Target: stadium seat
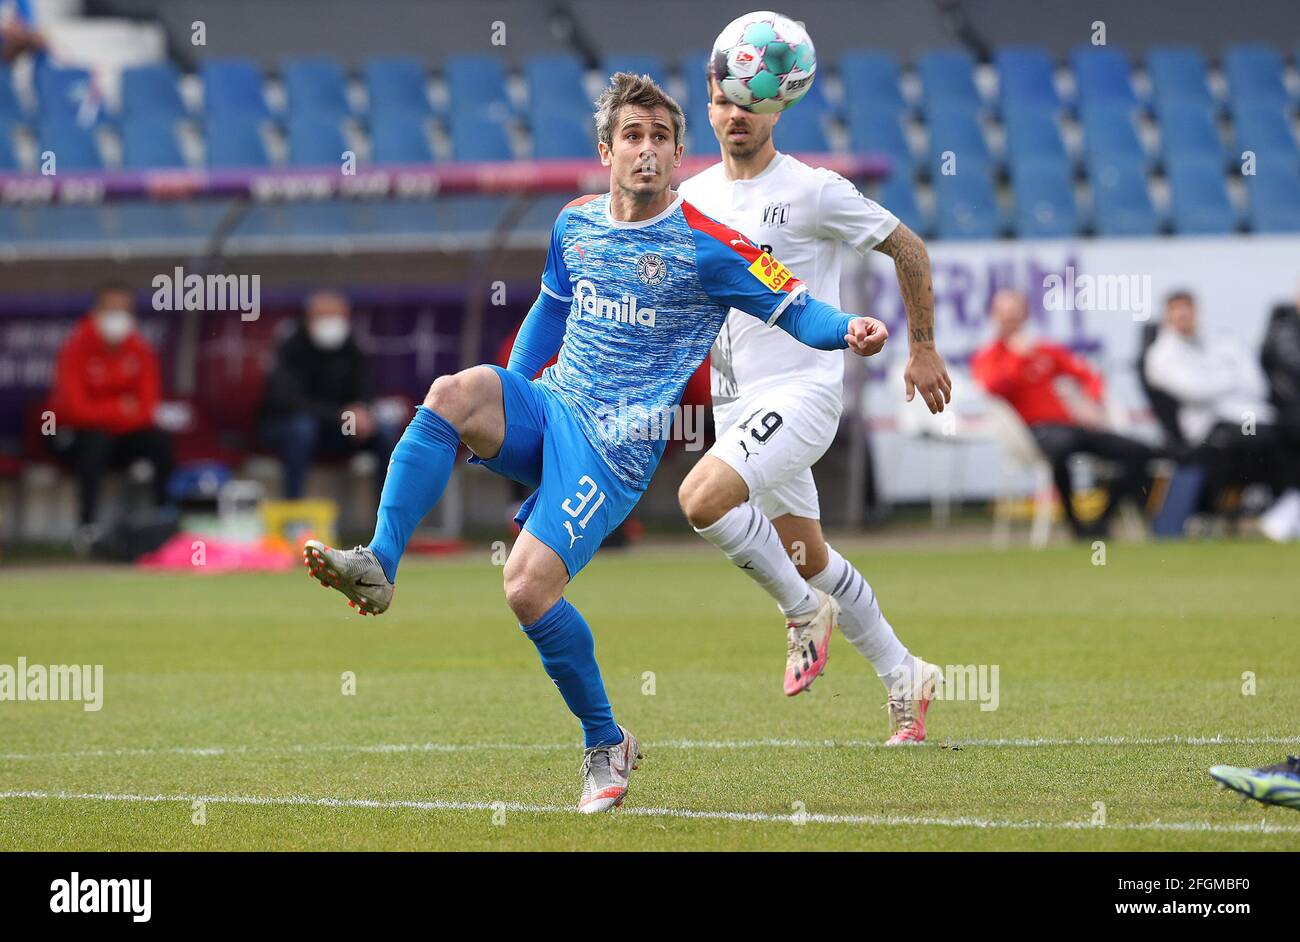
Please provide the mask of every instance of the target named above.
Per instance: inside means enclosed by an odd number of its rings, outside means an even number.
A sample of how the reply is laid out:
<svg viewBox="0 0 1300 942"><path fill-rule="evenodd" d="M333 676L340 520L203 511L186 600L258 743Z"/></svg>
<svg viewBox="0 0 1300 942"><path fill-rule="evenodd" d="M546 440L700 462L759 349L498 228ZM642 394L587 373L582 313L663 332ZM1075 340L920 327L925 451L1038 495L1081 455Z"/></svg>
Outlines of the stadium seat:
<svg viewBox="0 0 1300 942"><path fill-rule="evenodd" d="M96 91L90 73L84 69L47 67L36 71L36 86L41 122L77 122L84 125L99 122L103 116L102 104Z"/></svg>
<svg viewBox="0 0 1300 942"><path fill-rule="evenodd" d="M924 106L928 114L938 107L976 112L983 109L983 102L974 83L973 73L975 62L966 49L954 48L930 50L921 55L917 64L921 80Z"/></svg>
<svg viewBox="0 0 1300 942"><path fill-rule="evenodd" d="M874 50L853 50L841 56L839 65L842 84L846 92L846 101L869 103L873 110L893 112L896 116L908 110L900 89L900 67L896 58L891 54Z"/></svg>
<svg viewBox="0 0 1300 942"><path fill-rule="evenodd" d="M1131 107L1118 102L1095 102L1082 112L1081 121L1084 134L1084 147L1085 159L1090 168L1101 163L1123 163L1144 170L1148 167L1149 159L1137 135Z"/></svg>
<svg viewBox="0 0 1300 942"><path fill-rule="evenodd" d="M372 113L371 128L371 159L376 164L432 163L433 157L422 121L412 119L410 112L390 110L385 110L378 113Z"/></svg>
<svg viewBox="0 0 1300 942"><path fill-rule="evenodd" d="M931 230L930 223L918 205L913 184L909 178L892 174L881 186L877 201L896 216L905 225L923 237L929 237Z"/></svg>
<svg viewBox="0 0 1300 942"><path fill-rule="evenodd" d="M1209 161L1193 158L1182 158L1171 161L1167 167L1171 191L1171 222L1175 234L1222 234L1234 232L1238 223L1237 214L1228 196L1221 161Z"/></svg>
<svg viewBox="0 0 1300 942"><path fill-rule="evenodd" d="M1145 174L1139 167L1112 163L1091 174L1094 208L1094 223L1098 234L1104 236L1141 236L1154 235L1158 227L1158 220L1150 199Z"/></svg>
<svg viewBox="0 0 1300 942"><path fill-rule="evenodd" d="M1022 238L1062 238L1077 235L1080 227L1080 218L1067 166L1055 160L1041 162L1023 161L1017 165L1012 177L1012 188L1015 201L1016 234Z"/></svg>
<svg viewBox="0 0 1300 942"><path fill-rule="evenodd" d="M905 136L899 114L887 103L877 109L873 100L851 106L847 113L850 148L856 153L881 153L888 157L891 163L891 177L911 180L915 171L915 162Z"/></svg>
<svg viewBox="0 0 1300 942"><path fill-rule="evenodd" d="M6 133L14 125L25 124L27 119L25 112L14 90L11 72L8 66L0 64L0 133Z"/></svg>
<svg viewBox="0 0 1300 942"><path fill-rule="evenodd" d="M450 125L453 159L460 161L502 161L514 159L507 133L502 125L481 115L454 111Z"/></svg>
<svg viewBox="0 0 1300 942"><path fill-rule="evenodd" d="M208 116L206 124L207 165L216 168L258 168L270 166L270 160L261 134L259 122L252 116L239 113L219 112Z"/></svg>
<svg viewBox="0 0 1300 942"><path fill-rule="evenodd" d="M122 74L122 116L124 121L133 122L147 120L159 122L171 122L187 117L187 112L179 92L180 76L175 66L171 62L126 68Z"/></svg>
<svg viewBox="0 0 1300 942"><path fill-rule="evenodd" d="M210 59L200 64L199 73L203 82L205 98L204 103L205 113L210 116L237 116L247 120L262 120L271 117L263 92L263 77L259 69L250 59Z"/></svg>
<svg viewBox="0 0 1300 942"><path fill-rule="evenodd" d="M550 113L592 114L594 106L585 89L582 66L576 57L568 54L534 55L525 60L523 72L529 90L531 106L535 114L543 107Z"/></svg>
<svg viewBox="0 0 1300 942"><path fill-rule="evenodd" d="M368 59L363 67L363 76L368 95L370 114L373 120L382 115L400 115L408 120L421 121L433 114L426 88L425 68L417 58L404 56L387 56Z"/></svg>
<svg viewBox="0 0 1300 942"><path fill-rule="evenodd" d="M506 74L500 59L494 56L466 54L448 57L444 71L449 99L449 114L453 117L470 115L497 121L507 120L513 113L506 85Z"/></svg>
<svg viewBox="0 0 1300 942"><path fill-rule="evenodd" d="M124 121L121 128L123 168L135 170L184 168L186 164L173 129L172 120L160 120L134 114Z"/></svg>
<svg viewBox="0 0 1300 942"><path fill-rule="evenodd" d="M1228 47L1223 57L1223 63L1229 87L1229 95L1235 110L1244 105L1267 105L1282 108L1288 106L1288 98L1283 78L1284 70L1282 59L1277 50L1266 44L1239 44Z"/></svg>
<svg viewBox="0 0 1300 942"><path fill-rule="evenodd" d="M348 147L337 118L318 113L294 114L289 121L287 131L289 150L289 163L294 166L326 166L337 167L341 165L342 156Z"/></svg>
<svg viewBox="0 0 1300 942"><path fill-rule="evenodd" d="M1223 166L1224 150L1212 113L1205 104L1187 100L1162 102L1158 111L1161 134L1161 148L1166 164L1179 159L1202 159Z"/></svg>
<svg viewBox="0 0 1300 942"><path fill-rule="evenodd" d="M1075 77L1078 108L1083 111L1097 105L1134 106L1137 102L1132 86L1130 65L1127 57L1118 47L1083 45L1075 47L1070 56L1071 67Z"/></svg>
<svg viewBox="0 0 1300 942"><path fill-rule="evenodd" d="M788 152L825 152L831 149L823 124L822 112L802 102L782 113L773 131L773 140L776 147L780 150Z"/></svg>
<svg viewBox="0 0 1300 942"><path fill-rule="evenodd" d="M950 107L946 105L932 110L929 115L928 126L930 139L928 165L931 176L941 174L945 152L951 152L955 157L958 176L968 170L984 172L992 168L993 162L976 112L964 107Z"/></svg>
<svg viewBox="0 0 1300 942"><path fill-rule="evenodd" d="M328 57L288 58L281 63L281 75L286 90L288 111L292 117L312 117L337 122L351 116L353 112L347 96L347 81L342 64L338 60Z"/></svg>
<svg viewBox="0 0 1300 942"><path fill-rule="evenodd" d="M999 99L1004 113L1010 106L1022 110L1034 108L1053 112L1062 105L1054 84L1054 65L1050 55L1045 48L1037 46L1005 46L998 49L994 59L999 81Z"/></svg>
<svg viewBox="0 0 1300 942"><path fill-rule="evenodd" d="M1006 108L1003 116L1006 133L1006 157L1012 168L1029 163L1041 163L1054 162L1066 168L1071 166L1072 162L1065 148L1060 130L1051 111L1038 107L1013 104Z"/></svg>
<svg viewBox="0 0 1300 942"><path fill-rule="evenodd" d="M1278 160L1259 165L1257 173L1246 177L1249 200L1249 221L1254 232L1300 232L1300 164L1293 161L1287 166Z"/></svg>
<svg viewBox="0 0 1300 942"><path fill-rule="evenodd" d="M54 153L56 173L68 170L81 171L103 169L104 164L99 151L94 131L66 118L43 118L40 124L39 139L39 149L41 153L48 151Z"/></svg>
<svg viewBox="0 0 1300 942"><path fill-rule="evenodd" d="M934 179L937 205L936 230L941 239L985 239L996 238L1002 234L1003 222L992 181L987 174L971 168L953 175L936 175Z"/></svg>
<svg viewBox="0 0 1300 942"><path fill-rule="evenodd" d="M698 155L715 153L718 144L711 127L708 116L707 100L702 90L699 95L689 100L685 106L687 125L687 154Z"/></svg>
<svg viewBox="0 0 1300 942"><path fill-rule="evenodd" d="M661 86L665 86L668 76L668 71L663 61L659 56L651 54L616 54L604 57L601 66L601 75L602 85L607 83L609 76L617 72L627 72L637 75L648 74Z"/></svg>
<svg viewBox="0 0 1300 942"><path fill-rule="evenodd" d="M1285 112L1274 104L1241 104L1234 115L1236 144L1234 160L1240 160L1242 152L1249 151L1255 153L1257 162L1279 158L1293 162L1297 154L1297 144Z"/></svg>
<svg viewBox="0 0 1300 942"><path fill-rule="evenodd" d="M1214 105L1208 82L1208 72L1205 60L1199 49L1188 46L1153 46L1147 53L1146 64L1157 108L1180 103L1196 104L1208 109Z"/></svg>
<svg viewBox="0 0 1300 942"><path fill-rule="evenodd" d="M589 115L558 111L540 116L534 115L533 130L533 156L539 159L572 158L595 158L595 141L594 122Z"/></svg>

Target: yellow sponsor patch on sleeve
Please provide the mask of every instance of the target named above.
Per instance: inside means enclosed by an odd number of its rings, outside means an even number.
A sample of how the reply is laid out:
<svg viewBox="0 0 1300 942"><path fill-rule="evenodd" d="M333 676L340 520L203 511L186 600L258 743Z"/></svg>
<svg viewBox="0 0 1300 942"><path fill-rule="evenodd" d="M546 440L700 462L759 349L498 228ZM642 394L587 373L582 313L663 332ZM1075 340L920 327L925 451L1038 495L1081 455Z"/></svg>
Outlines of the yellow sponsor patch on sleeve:
<svg viewBox="0 0 1300 942"><path fill-rule="evenodd" d="M749 271L761 282L774 292L779 292L794 276L784 265L768 253L764 252L748 267Z"/></svg>

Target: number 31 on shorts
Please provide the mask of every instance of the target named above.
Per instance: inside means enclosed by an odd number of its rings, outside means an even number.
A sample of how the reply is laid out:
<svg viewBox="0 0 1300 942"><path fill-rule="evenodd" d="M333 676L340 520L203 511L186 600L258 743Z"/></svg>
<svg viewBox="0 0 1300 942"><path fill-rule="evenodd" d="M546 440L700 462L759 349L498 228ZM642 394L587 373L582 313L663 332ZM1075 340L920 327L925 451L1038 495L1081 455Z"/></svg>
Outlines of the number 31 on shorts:
<svg viewBox="0 0 1300 942"><path fill-rule="evenodd" d="M579 491L572 497L565 499L562 504L562 509L570 516L578 520L579 527L585 529L596 511L606 499L606 494L600 491L596 482L590 476L584 475L578 481ZM576 497L577 503L573 505Z"/></svg>

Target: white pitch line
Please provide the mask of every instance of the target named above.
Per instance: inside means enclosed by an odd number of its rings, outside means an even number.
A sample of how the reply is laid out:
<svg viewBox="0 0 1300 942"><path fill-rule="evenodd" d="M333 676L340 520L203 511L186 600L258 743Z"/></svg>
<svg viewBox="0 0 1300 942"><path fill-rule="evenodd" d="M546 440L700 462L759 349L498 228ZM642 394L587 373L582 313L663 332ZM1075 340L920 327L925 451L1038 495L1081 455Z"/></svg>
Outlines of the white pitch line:
<svg viewBox="0 0 1300 942"><path fill-rule="evenodd" d="M900 815L780 814L775 813L645 807L620 808L620 815L794 825L798 822L837 825L891 827L925 826L995 830L1100 830L1229 833L1300 834L1300 825L1258 824L1220 824L1194 821L1168 822L1159 821L1114 823L1098 827L1084 821L1001 820L966 817L950 818ZM36 791L0 792L0 800L56 800L137 803L225 804L251 806L288 806L390 810L505 812L570 815L577 813L573 806L532 805L510 802L477 802L434 800L392 800L299 796L145 795L122 793L92 793Z"/></svg>
<svg viewBox="0 0 1300 942"><path fill-rule="evenodd" d="M0 753L0 761L33 761L55 759L138 757L167 755L206 757L332 753L454 753L492 751L544 752L555 751L580 751L576 743L429 743L359 744L320 744L272 746L114 748L45 753ZM1214 736L1115 737L967 739L934 741L934 746L966 748L1033 748L1067 746L1082 747L1103 747L1180 745L1185 746L1300 745L1300 736L1278 737L1236 737L1219 734ZM642 743L649 749L705 750L739 750L759 748L827 749L841 748L866 749L888 749L881 740L822 740L758 738L735 740L665 740Z"/></svg>

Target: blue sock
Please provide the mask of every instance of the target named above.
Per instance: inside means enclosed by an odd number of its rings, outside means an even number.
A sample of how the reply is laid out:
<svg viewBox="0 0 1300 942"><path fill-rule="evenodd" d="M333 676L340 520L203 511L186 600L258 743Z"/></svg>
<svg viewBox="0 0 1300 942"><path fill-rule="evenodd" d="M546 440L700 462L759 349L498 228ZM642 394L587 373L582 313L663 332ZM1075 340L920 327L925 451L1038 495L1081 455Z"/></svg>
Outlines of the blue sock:
<svg viewBox="0 0 1300 942"><path fill-rule="evenodd" d="M584 618L566 599L562 598L534 624L521 627L538 649L544 669L555 683L571 712L581 720L586 748L603 745L614 745L623 741L623 734L614 721L612 711L594 654L594 638Z"/></svg>
<svg viewBox="0 0 1300 942"><path fill-rule="evenodd" d="M375 534L368 548L374 552L390 582L395 580L397 567L412 532L440 499L447 485L460 441L459 432L438 413L422 405L418 409L393 451L381 495Z"/></svg>

